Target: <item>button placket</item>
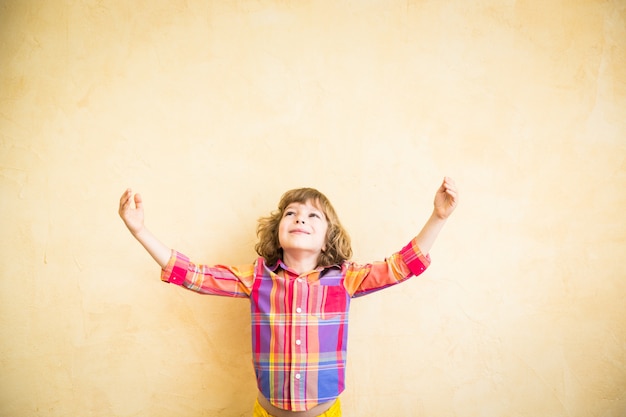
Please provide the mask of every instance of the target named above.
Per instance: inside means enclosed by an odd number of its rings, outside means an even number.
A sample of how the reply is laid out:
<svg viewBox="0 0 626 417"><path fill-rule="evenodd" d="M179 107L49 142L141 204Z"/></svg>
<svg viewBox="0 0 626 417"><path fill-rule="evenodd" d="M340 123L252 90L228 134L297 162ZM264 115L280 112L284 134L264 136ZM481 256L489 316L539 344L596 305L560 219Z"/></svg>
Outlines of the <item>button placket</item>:
<svg viewBox="0 0 626 417"><path fill-rule="evenodd" d="M304 295L304 298L308 299L307 282L306 278L301 276L296 279L297 284L298 283L299 290L298 292ZM296 337L295 344L298 348L302 345L302 341L305 331L306 333L305 326L297 326L296 329ZM301 307L297 307L296 312L300 314L302 311ZM300 322L304 321L301 318L299 321Z"/></svg>
<svg viewBox="0 0 626 417"><path fill-rule="evenodd" d="M307 279L301 276L296 278L294 285L294 301L296 314L294 316L293 349L293 382L296 387L303 383L304 377L302 363L307 353L303 351L303 340L306 334L306 311L304 311L308 301Z"/></svg>

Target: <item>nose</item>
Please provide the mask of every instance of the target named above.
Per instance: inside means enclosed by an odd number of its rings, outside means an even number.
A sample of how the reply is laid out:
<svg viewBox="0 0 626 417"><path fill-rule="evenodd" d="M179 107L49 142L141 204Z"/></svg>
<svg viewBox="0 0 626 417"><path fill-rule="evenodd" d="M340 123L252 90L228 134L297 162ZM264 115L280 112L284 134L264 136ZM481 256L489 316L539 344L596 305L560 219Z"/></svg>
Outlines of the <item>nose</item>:
<svg viewBox="0 0 626 417"><path fill-rule="evenodd" d="M304 218L301 218L299 215L296 219L296 223L299 224L304 224L305 222Z"/></svg>

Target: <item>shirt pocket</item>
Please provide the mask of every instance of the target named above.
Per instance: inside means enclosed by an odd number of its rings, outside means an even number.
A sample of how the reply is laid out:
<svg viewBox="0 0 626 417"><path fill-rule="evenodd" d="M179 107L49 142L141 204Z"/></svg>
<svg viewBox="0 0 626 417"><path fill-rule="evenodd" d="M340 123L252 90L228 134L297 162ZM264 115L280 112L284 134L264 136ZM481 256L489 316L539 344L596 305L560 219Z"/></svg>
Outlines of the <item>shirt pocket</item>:
<svg viewBox="0 0 626 417"><path fill-rule="evenodd" d="M311 287L310 288L310 299L312 302L310 305L311 309L310 314L323 320L330 320L344 317L347 312L349 300L348 294L345 288L341 285L316 285Z"/></svg>

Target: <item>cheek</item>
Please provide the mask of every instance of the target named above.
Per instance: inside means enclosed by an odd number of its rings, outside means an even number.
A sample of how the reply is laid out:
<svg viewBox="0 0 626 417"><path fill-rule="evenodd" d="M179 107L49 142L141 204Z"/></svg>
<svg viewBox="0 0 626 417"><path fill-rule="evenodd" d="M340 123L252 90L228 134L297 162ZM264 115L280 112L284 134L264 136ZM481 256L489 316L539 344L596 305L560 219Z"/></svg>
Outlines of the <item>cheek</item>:
<svg viewBox="0 0 626 417"><path fill-rule="evenodd" d="M285 234L284 229L282 222L279 225L277 233L278 242L282 244L282 238Z"/></svg>
<svg viewBox="0 0 626 417"><path fill-rule="evenodd" d="M323 244L323 249L326 250L328 246L328 242L330 241L330 231L327 227L323 232L323 239L322 246Z"/></svg>

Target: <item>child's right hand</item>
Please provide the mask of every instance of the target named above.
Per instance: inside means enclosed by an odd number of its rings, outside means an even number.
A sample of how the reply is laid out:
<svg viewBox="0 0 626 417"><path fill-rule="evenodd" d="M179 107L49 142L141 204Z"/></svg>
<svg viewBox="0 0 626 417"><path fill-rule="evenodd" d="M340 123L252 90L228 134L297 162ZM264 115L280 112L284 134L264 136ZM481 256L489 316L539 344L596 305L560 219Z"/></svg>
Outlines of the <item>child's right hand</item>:
<svg viewBox="0 0 626 417"><path fill-rule="evenodd" d="M137 235L144 227L144 214L142 200L139 194L134 194L134 208L132 202L132 189L127 189L121 197L119 207L119 214L127 227L133 235Z"/></svg>

